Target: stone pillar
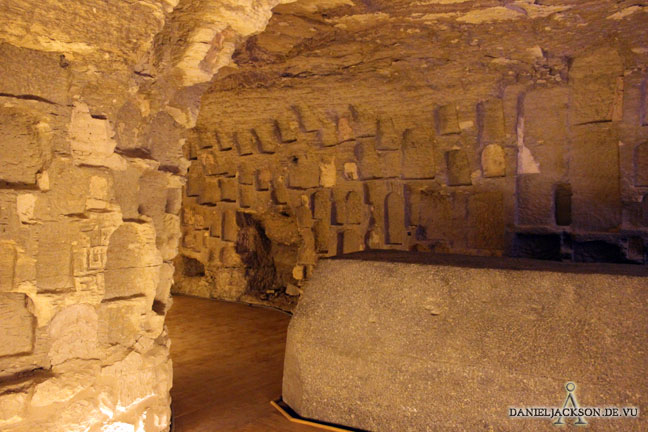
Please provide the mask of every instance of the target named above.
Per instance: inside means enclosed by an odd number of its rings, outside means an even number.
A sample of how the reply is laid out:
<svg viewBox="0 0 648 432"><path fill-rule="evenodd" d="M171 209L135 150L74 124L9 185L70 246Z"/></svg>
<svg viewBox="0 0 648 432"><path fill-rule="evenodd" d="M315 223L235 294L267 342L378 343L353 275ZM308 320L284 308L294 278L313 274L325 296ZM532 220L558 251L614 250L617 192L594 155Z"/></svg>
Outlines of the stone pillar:
<svg viewBox="0 0 648 432"><path fill-rule="evenodd" d="M164 324L165 314L171 304L170 289L180 233L180 203L188 161L182 156L188 128L194 127L204 85L230 59L235 41L263 29L277 1L241 5L237 2L198 2L190 14L176 0L123 3L17 0L0 15L0 237L0 430L13 432L32 431L64 432L83 431L165 431L169 428L172 375L168 338ZM213 195L200 197L207 204L219 198Z"/></svg>

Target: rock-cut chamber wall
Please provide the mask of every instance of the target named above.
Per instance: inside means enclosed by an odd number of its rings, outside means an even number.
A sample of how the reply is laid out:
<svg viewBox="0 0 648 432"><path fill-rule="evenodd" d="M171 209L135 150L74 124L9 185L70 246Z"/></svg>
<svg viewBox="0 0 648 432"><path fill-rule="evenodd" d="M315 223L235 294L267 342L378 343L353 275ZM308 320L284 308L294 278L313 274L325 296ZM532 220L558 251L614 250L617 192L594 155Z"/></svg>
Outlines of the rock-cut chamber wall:
<svg viewBox="0 0 648 432"><path fill-rule="evenodd" d="M318 258L372 249L390 249L592 262L645 262L648 220L647 34L639 30L646 19L646 9L591 1L548 6L517 2L519 8L481 7L475 2L447 5L406 5L401 2L381 3L381 12L341 7L323 14L286 5L271 20L266 31L250 39L233 55L238 68L223 69L203 98L199 119L184 149L191 163L183 203L181 256L176 267L174 291L233 300L269 302L288 309L294 305Z"/></svg>

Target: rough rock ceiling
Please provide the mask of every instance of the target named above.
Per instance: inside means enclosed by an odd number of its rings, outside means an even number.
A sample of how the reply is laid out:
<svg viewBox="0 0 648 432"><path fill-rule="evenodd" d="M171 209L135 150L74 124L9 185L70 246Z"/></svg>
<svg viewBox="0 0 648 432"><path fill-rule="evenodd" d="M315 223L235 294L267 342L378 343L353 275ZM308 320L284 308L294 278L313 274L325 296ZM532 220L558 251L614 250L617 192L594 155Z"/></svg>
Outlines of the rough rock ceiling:
<svg viewBox="0 0 648 432"><path fill-rule="evenodd" d="M574 194L574 221L571 233L598 235L597 242L637 234L636 209L646 193L632 173L642 164L638 147L647 137L643 119L648 48L646 3L595 1L339 1L325 3L299 1L278 6L264 31L247 39L234 53L234 63L221 69L202 100L199 119L184 149L192 161L183 205L183 255L204 265L204 279L186 271L187 285L176 282L177 291L233 299L244 299L247 281L245 255L256 248L238 247L250 228L260 224L272 243L287 247L279 260L272 251L277 278L261 293L262 299L290 291L307 277L317 257L380 248L480 254L506 254L511 231L529 232L551 233L552 256L561 256L561 233L570 222L554 221L554 193ZM643 240L634 241L642 246L626 258L643 262ZM256 220L239 228L238 217L242 215ZM299 227L297 235L271 238L279 232L295 233Z"/></svg>
<svg viewBox="0 0 648 432"><path fill-rule="evenodd" d="M358 1L342 0L323 9L312 2L299 2L277 6L272 19L264 32L251 38L233 55L237 68L224 68L214 84L223 88L250 85L256 86L283 82L293 77L302 78L314 75L338 75L349 81L355 75L371 72L383 82L397 81L434 86L455 76L461 76L460 81L469 83L471 74L500 73L503 69L516 80L524 80L525 75L558 81L565 79L569 61L586 47L615 43L621 31L633 44L624 46L636 64L626 64L629 70L642 63L648 55L647 11L646 2L562 1L433 0L423 1Z"/></svg>

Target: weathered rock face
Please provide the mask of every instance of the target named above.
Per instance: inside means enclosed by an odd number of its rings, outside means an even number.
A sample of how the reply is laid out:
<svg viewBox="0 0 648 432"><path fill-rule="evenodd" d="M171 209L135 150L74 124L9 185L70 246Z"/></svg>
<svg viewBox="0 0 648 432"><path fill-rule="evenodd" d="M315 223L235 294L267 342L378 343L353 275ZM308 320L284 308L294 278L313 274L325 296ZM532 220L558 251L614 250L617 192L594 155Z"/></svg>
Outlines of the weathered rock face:
<svg viewBox="0 0 648 432"><path fill-rule="evenodd" d="M204 265L204 275L190 276L178 266L176 291L232 299L271 301L289 308L299 287L319 257L367 249L399 249L483 255L510 255L561 260L646 262L646 163L648 132L645 116L648 54L645 28L646 8L629 2L567 1L558 2L515 1L339 2L320 7L302 2L280 6L264 32L250 39L234 55L236 67L223 68L204 97L200 114L184 152L191 163L184 201L182 254ZM241 248L241 234L249 231L250 218L273 254L275 282L266 284L263 293L250 283L244 260L236 261L229 252ZM265 221L279 219L296 235L273 241Z"/></svg>
<svg viewBox="0 0 648 432"><path fill-rule="evenodd" d="M508 419L509 407L563 407L566 381L577 383L576 398L581 407L631 406L644 411L648 403L645 347L647 343L648 272L644 266L550 263L539 265L537 261L499 258L437 256L427 261L410 253L405 257L393 254L322 261L307 285L289 326L284 366L283 399L302 416L372 431L484 431L555 430L550 419ZM647 418L632 419L586 419L595 430L615 431L646 430Z"/></svg>
<svg viewBox="0 0 648 432"><path fill-rule="evenodd" d="M280 297L279 305L291 308L318 258L368 248L433 250L499 255L512 248L519 255L643 261L648 211L646 85L645 8L628 2L568 1L543 6L527 1L418 2L380 1L358 4L348 0L300 0L295 6L281 6L268 31L261 33L279 0L145 0L137 2L15 0L0 3L0 332L0 428L11 431L162 430L168 427L171 374L164 320L182 228L179 291L231 299ZM236 64L210 82L235 54Z"/></svg>
<svg viewBox="0 0 648 432"><path fill-rule="evenodd" d="M188 162L181 154L188 127L194 127L204 83L229 60L235 44L264 27L277 1L245 1L146 0L137 2L19 0L0 2L0 271L0 429L4 431L164 431L169 427L172 374L164 318L170 302L173 266L180 236L180 205Z"/></svg>

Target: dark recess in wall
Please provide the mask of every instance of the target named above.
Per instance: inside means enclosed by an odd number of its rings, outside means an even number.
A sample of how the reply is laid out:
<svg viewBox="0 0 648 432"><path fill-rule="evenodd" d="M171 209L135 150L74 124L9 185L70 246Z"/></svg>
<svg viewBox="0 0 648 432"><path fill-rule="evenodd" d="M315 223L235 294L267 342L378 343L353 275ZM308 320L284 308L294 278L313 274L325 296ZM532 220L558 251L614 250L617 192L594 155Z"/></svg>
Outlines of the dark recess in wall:
<svg viewBox="0 0 648 432"><path fill-rule="evenodd" d="M569 226L572 222L572 192L571 185L567 184L558 184L556 188L554 197L555 203L555 221L558 226Z"/></svg>
<svg viewBox="0 0 648 432"><path fill-rule="evenodd" d="M183 274L188 277L196 277L205 275L205 268L203 264L199 260L186 256L182 256L183 262Z"/></svg>
<svg viewBox="0 0 648 432"><path fill-rule="evenodd" d="M514 240L511 255L515 257L526 258L533 258L545 260L555 260L557 261L561 259L561 238L560 234L532 234L516 233Z"/></svg>

